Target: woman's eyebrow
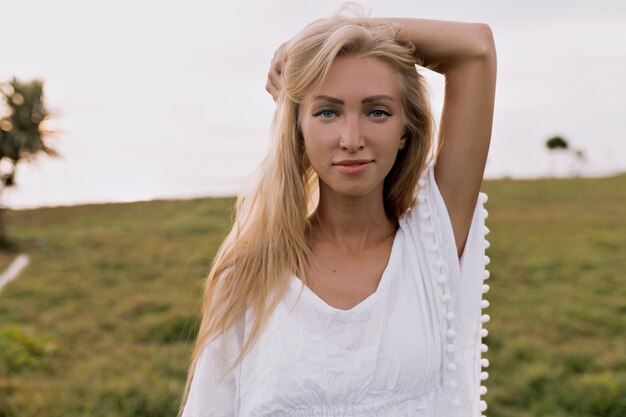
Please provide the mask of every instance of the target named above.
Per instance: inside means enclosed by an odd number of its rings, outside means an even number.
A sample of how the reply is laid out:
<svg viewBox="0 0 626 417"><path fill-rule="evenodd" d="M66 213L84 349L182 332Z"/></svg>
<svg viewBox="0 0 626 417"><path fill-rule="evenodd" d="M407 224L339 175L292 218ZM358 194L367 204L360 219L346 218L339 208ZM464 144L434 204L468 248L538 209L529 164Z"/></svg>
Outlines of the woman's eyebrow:
<svg viewBox="0 0 626 417"><path fill-rule="evenodd" d="M368 103L383 100L394 101L393 97L386 95L376 95L374 96L367 97L362 100L362 103ZM313 101L326 101L342 105L345 104L344 101L330 96L322 95L314 97Z"/></svg>
<svg viewBox="0 0 626 417"><path fill-rule="evenodd" d="M338 104L344 104L344 101L330 96L320 95L318 96L316 96L313 101L327 101Z"/></svg>
<svg viewBox="0 0 626 417"><path fill-rule="evenodd" d="M377 95L375 96L371 96L366 98L362 100L362 103L366 103L383 100L394 101L393 97L392 97L388 95Z"/></svg>

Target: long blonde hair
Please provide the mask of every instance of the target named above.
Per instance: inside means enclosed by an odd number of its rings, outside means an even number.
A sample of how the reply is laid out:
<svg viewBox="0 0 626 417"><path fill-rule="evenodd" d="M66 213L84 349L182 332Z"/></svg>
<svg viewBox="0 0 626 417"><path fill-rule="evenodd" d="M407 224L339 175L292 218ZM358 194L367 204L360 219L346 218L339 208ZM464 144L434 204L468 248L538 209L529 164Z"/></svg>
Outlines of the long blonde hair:
<svg viewBox="0 0 626 417"><path fill-rule="evenodd" d="M413 45L400 37L396 26L373 19L334 17L320 20L308 26L291 41L283 73L283 87L278 97L273 121L271 149L255 175L256 182L249 191L238 198L233 228L218 251L203 289L202 318L183 396L183 405L187 397L199 355L208 342L224 334L243 318L250 319L249 334L230 369L238 365L258 337L269 317L284 294L293 274L297 274L305 284L311 256L306 240L318 180L306 157L298 120L299 106L323 81L336 57L348 55L375 57L388 64L397 75L406 117L406 146L399 152L395 163L385 180L383 195L386 214L394 223L410 207L414 199L419 175L432 155L433 125L428 98L422 76L417 71Z"/></svg>

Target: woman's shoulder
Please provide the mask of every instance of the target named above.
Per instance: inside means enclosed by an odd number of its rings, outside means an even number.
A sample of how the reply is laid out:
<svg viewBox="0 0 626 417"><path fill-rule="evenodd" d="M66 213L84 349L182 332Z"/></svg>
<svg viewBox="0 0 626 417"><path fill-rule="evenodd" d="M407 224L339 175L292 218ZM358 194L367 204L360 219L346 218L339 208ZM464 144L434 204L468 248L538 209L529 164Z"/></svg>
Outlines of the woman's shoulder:
<svg viewBox="0 0 626 417"><path fill-rule="evenodd" d="M400 219L401 226L416 229L426 233L419 233L421 243L424 243L428 236L435 236L441 245L445 246L446 252L450 252L450 257L458 259L458 255L455 237L449 212L436 180L434 169L434 163L430 163L423 170L418 180L416 197L413 203ZM482 222L483 226L479 228L484 230L484 222L487 214L483 206L487 199L487 194L480 192L476 201L470 228L477 228ZM468 233L468 237L473 233Z"/></svg>

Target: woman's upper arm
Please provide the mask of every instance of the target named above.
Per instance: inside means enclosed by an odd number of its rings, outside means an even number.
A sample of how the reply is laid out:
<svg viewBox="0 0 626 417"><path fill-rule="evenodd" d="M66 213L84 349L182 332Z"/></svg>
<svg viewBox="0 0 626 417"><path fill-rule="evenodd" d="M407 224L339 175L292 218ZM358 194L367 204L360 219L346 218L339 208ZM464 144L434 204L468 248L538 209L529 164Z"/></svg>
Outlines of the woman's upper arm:
<svg viewBox="0 0 626 417"><path fill-rule="evenodd" d="M435 165L435 173L441 194L445 202L450 216L458 250L458 257L462 255L483 177L491 135L495 95L496 73L496 55L491 29L486 25L476 24L471 26L476 46L476 53L442 69L445 77L445 96L439 132L439 139L442 144Z"/></svg>

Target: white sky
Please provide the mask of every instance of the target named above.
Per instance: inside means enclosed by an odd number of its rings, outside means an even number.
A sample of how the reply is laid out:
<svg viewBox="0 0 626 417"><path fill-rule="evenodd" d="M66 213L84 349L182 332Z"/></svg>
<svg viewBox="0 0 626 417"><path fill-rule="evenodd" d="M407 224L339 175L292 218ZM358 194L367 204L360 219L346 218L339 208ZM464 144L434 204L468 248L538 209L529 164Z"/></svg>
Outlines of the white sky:
<svg viewBox="0 0 626 417"><path fill-rule="evenodd" d="M13 208L101 201L126 201L164 197L234 194L264 155L274 104L264 89L267 69L275 48L312 20L330 15L342 2L325 0L314 1L144 1L0 0L0 81L7 81L14 75L23 80L39 77L44 80L48 107L57 115L53 123L63 134L53 143L63 156L61 160L44 157L33 163L18 166L18 187L5 191L4 203ZM556 161L545 149L545 140L556 133L564 136L574 148L584 149L588 162L580 169L584 175L597 175L626 170L626 126L623 122L626 100L626 2L616 1L444 1L399 0L382 2L364 1L360 3L373 9L373 16L398 16L486 22L493 28L498 54L498 85L492 145L485 176L532 177L566 172L571 163L565 156ZM441 76L429 75L435 108L440 106L443 86Z"/></svg>

